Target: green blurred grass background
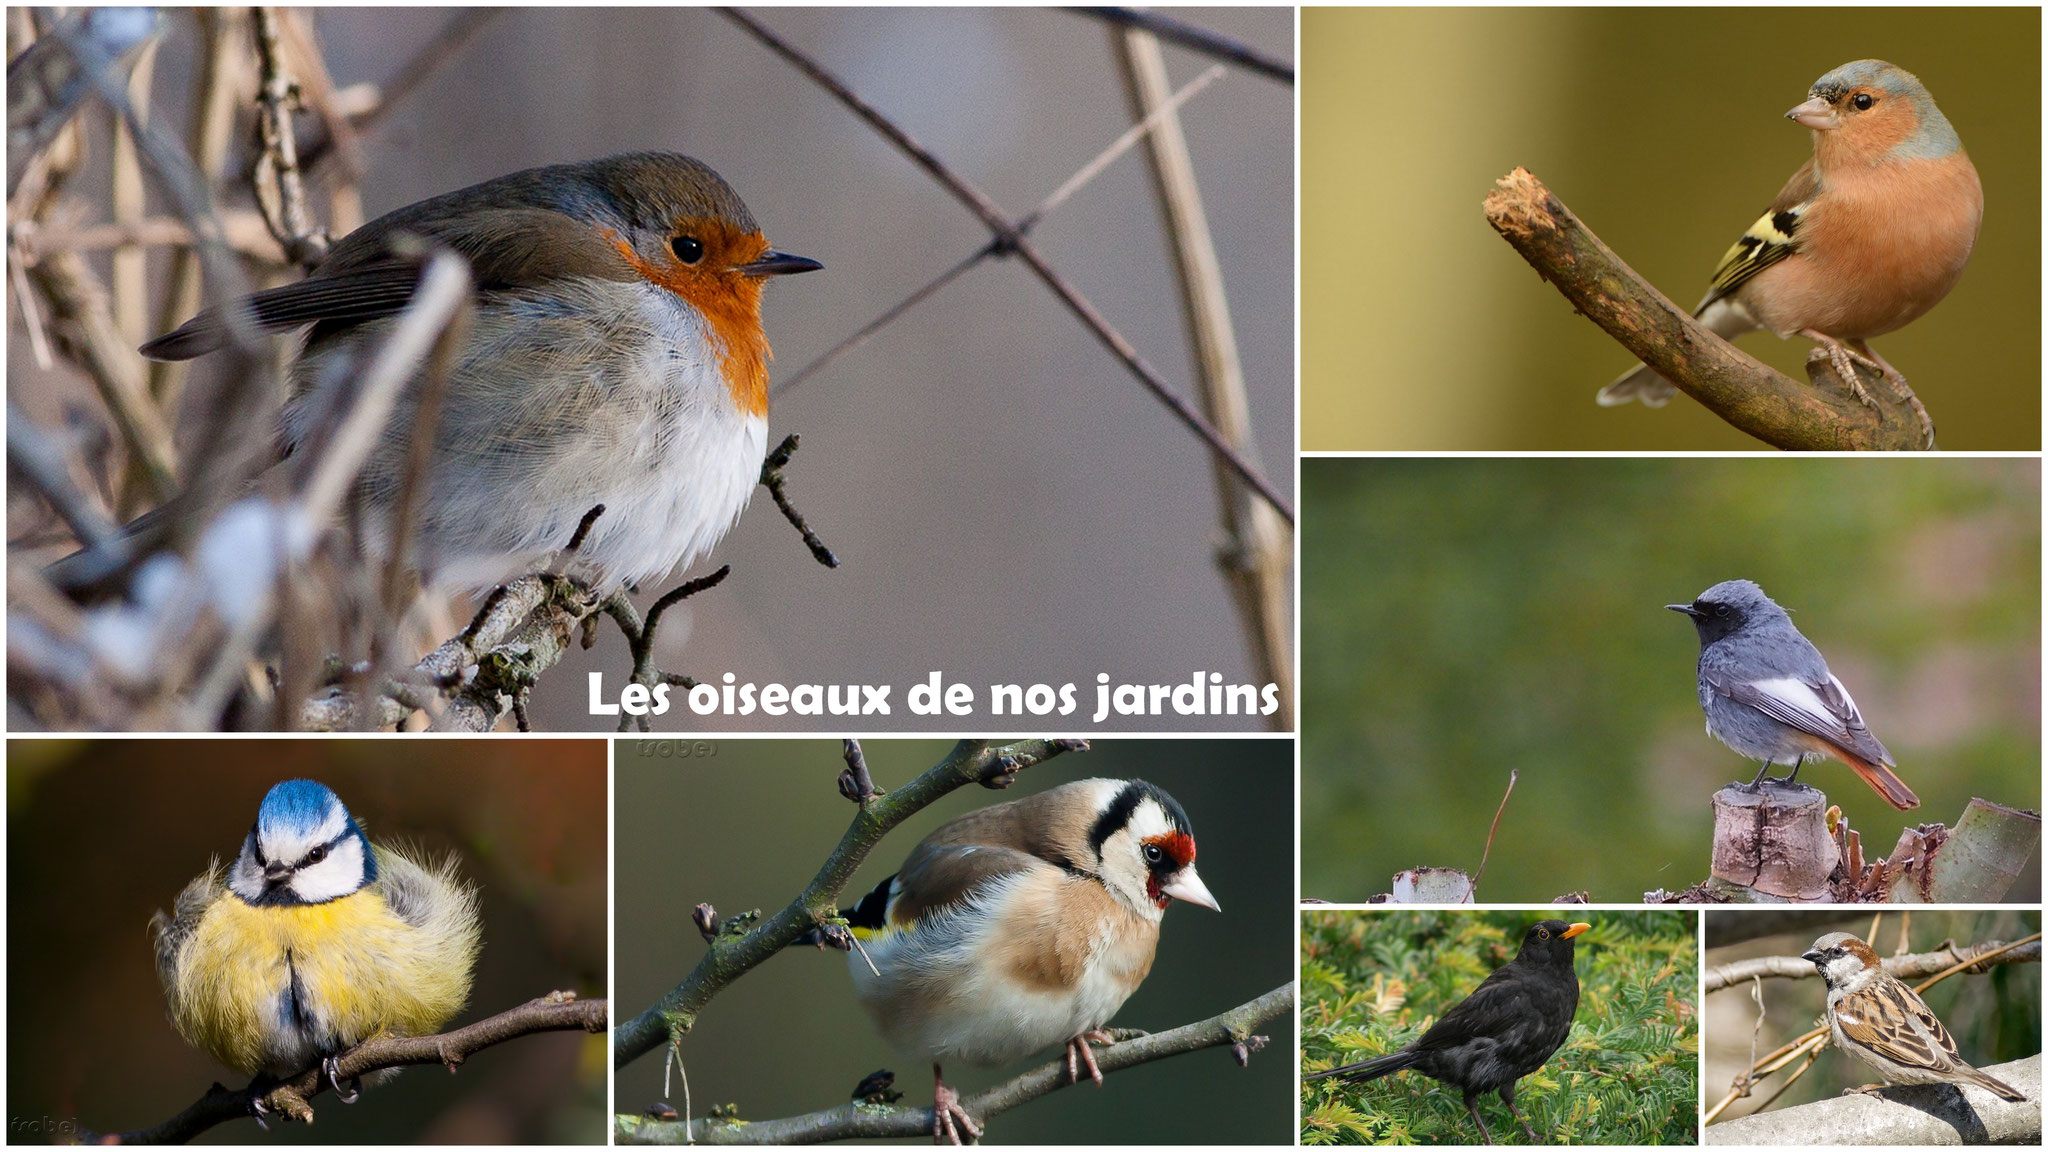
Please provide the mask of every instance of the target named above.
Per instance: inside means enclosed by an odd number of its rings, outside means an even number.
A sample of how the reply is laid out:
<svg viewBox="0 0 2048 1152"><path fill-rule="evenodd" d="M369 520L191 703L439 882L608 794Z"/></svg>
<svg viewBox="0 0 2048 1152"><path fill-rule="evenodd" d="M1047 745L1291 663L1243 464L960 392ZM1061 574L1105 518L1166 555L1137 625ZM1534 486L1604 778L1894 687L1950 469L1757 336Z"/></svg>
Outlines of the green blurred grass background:
<svg viewBox="0 0 2048 1152"><path fill-rule="evenodd" d="M1808 764L1800 779L1824 790L1881 855L1906 821L1954 821L1972 796L2040 809L2040 465L2035 459L1871 458L1619 459L1311 459L1303 461L1302 894L1348 902L1387 891L1392 873L1420 865L1476 867L1511 768L1520 773L1478 895L1482 902L1536 902L1587 889L1595 900L1632 901L1651 888L1683 889L1706 873L1712 790L1757 768L1706 735L1695 695L1696 633L1687 620L1662 608L1733 576L1756 579L1828 658L1924 803L1903 818L1837 762ZM2010 900L2039 899L2039 852Z"/></svg>
<svg viewBox="0 0 2048 1152"><path fill-rule="evenodd" d="M1696 304L1718 259L1811 153L1810 133L1782 118L1820 75L1854 58L1885 58L1920 76L1964 141L1986 188L1985 224L1970 267L1953 293L1929 315L1874 344L1929 404L1945 449L2037 449L2041 442L2041 10L2037 8L1452 8L1302 10L1301 169L1302 430L1305 450L1754 449L1760 445L1681 395L1663 410L1596 408L1592 393L1630 366L1630 356L1543 282L1483 221L1480 201L1513 166L1527 166L1636 269L1683 308ZM1740 347L1802 381L1809 342L1754 333Z"/></svg>

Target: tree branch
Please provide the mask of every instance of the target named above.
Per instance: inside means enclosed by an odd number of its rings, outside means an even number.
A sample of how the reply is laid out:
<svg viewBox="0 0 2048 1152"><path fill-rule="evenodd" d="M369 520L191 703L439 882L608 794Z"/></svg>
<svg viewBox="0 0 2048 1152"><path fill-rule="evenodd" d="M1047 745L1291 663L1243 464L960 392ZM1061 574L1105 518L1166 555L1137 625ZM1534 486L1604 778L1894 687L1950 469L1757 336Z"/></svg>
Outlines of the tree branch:
<svg viewBox="0 0 2048 1152"><path fill-rule="evenodd" d="M346 1082L376 1071L413 1065L444 1064L452 1074L469 1055L522 1036L543 1032L577 1030L599 1035L609 1026L608 1000L577 1000L572 992L555 992L459 1029L433 1036L372 1038L340 1055L336 1074ZM255 1115L252 1106L258 1100L281 1117L312 1123L313 1113L309 1101L329 1088L327 1079L316 1066L281 1082L262 1075L241 1091L215 1084L194 1104L160 1124L128 1132L108 1134L82 1133L79 1144L184 1144L218 1124Z"/></svg>
<svg viewBox="0 0 2048 1152"><path fill-rule="evenodd" d="M932 1110L856 1101L800 1116L753 1122L710 1117L687 1122L621 1114L614 1118L614 1135L618 1144L804 1144L846 1139L930 1136L933 1123ZM1214 1017L1167 1031L1118 1042L1095 1051L1097 1064L1104 1073L1221 1045L1259 1046L1251 1032L1295 1006L1294 988L1291 983ZM1063 1058L1057 1058L962 1101L966 1110L982 1121L1070 1085Z"/></svg>
<svg viewBox="0 0 2048 1152"><path fill-rule="evenodd" d="M735 916L690 974L645 1011L619 1025L613 1033L615 1069L687 1034L702 1008L725 987L807 933L838 920L838 895L874 846L900 823L956 788L977 783L990 788L1007 787L1018 771L1065 752L1086 749L1085 740L1033 740L992 748L987 741L962 741L939 763L902 788L863 801L854 820L805 890L768 920Z"/></svg>
<svg viewBox="0 0 2048 1152"><path fill-rule="evenodd" d="M1487 220L1517 252L1585 316L1672 383L1737 428L1777 448L1817 450L1919 449L1932 447L1913 406L1877 376L1858 370L1877 408L1856 400L1823 357L1809 363L1810 386L1775 371L1718 337L1650 285L1589 230L1534 175L1518 167L1499 181L1483 205Z"/></svg>
<svg viewBox="0 0 2048 1152"><path fill-rule="evenodd" d="M2032 942L2013 945L1995 941L1969 945L1950 943L1948 947L1929 952L1882 957L1885 971L1903 980L1918 980L1944 971L1959 964L1975 964L1974 973L1980 974L1993 964L2040 963L2043 948L2037 934ZM1818 977L1819 972L1812 963L1798 957L1758 957L1707 968L1703 975L1705 991L1709 993L1743 984L1756 977L1801 979Z"/></svg>

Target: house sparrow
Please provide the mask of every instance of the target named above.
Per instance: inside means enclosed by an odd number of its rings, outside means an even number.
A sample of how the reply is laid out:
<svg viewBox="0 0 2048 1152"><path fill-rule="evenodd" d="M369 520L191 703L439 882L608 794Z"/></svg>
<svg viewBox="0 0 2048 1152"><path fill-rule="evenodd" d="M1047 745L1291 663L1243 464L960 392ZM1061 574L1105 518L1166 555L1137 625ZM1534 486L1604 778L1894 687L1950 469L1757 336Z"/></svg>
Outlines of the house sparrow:
<svg viewBox="0 0 2048 1152"><path fill-rule="evenodd" d="M1306 1073L1304 1080L1340 1077L1355 1084L1412 1069L1461 1090L1466 1108L1488 1144L1494 1143L1475 1106L1478 1096L1496 1090L1513 1118L1523 1127L1532 1144L1540 1141L1513 1103L1515 1081L1539 1069L1566 1040L1577 1008L1579 988L1574 966L1574 938L1591 925L1549 919L1530 926L1514 959L1496 970L1414 1042L1393 1053L1323 1071Z"/></svg>
<svg viewBox="0 0 2048 1152"><path fill-rule="evenodd" d="M1896 761L1867 727L1853 699L1814 646L1793 626L1787 613L1752 581L1739 579L1716 583L1691 603L1665 605L1693 619L1701 645L1696 686L1710 735L1763 765L1749 790L1761 786L1773 764L1790 763L1792 770L1782 782L1790 785L1806 758L1831 757L1846 763L1890 804L1901 810L1916 808L1920 800L1890 769Z"/></svg>
<svg viewBox="0 0 2048 1152"><path fill-rule="evenodd" d="M1962 1059L1951 1036L1916 992L1882 968L1880 959L1864 941L1850 934L1837 932L1821 936L1802 957L1815 965L1828 986L1826 1015L1834 1045L1876 1070L1888 1084L1973 1084L2008 1101L2025 1101L2024 1093L1976 1069ZM1874 1092L1882 1085L1865 1085L1850 1092Z"/></svg>
<svg viewBox="0 0 2048 1152"><path fill-rule="evenodd" d="M982 1130L941 1076L947 1060L989 1066L1012 1063L1064 1041L1069 1078L1078 1083L1083 1069L1099 1085L1103 1079L1088 1044L1112 1041L1101 1029L1151 970L1164 910L1175 899L1221 910L1194 868L1196 847L1188 817L1170 794L1142 780L1087 779L970 813L938 828L915 847L897 874L879 883L846 918L862 949L848 956L857 996L891 1046L932 1062L934 1081L933 1142L959 1144L962 1131L978 1139Z"/></svg>

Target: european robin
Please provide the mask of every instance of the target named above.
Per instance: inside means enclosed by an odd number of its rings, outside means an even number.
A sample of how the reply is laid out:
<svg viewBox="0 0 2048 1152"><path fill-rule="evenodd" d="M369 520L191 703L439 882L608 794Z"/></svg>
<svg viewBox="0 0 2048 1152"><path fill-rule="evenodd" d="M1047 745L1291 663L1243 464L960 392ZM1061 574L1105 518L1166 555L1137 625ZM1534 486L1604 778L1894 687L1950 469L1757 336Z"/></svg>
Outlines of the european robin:
<svg viewBox="0 0 2048 1152"><path fill-rule="evenodd" d="M577 553L577 565L601 590L655 579L706 554L735 523L756 485L766 451L769 347L759 315L762 284L770 277L819 269L819 262L771 250L746 205L714 169L680 154L649 152L517 172L392 211L340 239L306 280L255 294L246 303L259 329L278 331L313 325L293 372L282 432L288 453L308 444L333 420L414 290L420 265L394 251L394 239L409 235L445 245L469 260L475 284L474 322L452 358L417 516L417 562L424 582L446 590L478 589L535 566L566 545L593 505L605 506ZM370 551L387 555L424 376L410 381L358 481ZM140 349L153 360L187 360L225 346L228 332L218 312L210 309Z"/></svg>

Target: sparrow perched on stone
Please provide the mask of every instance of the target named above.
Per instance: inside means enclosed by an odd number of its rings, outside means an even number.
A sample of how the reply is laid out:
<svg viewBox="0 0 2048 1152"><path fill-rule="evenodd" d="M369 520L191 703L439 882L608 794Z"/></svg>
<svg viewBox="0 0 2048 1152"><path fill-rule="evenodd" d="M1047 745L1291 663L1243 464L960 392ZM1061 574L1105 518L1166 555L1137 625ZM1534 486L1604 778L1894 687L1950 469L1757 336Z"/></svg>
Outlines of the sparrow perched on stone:
<svg viewBox="0 0 2048 1152"><path fill-rule="evenodd" d="M1961 1057L1950 1034L1917 993L1882 968L1881 961L1867 943L1851 934L1838 932L1821 936L1802 957L1815 965L1828 986L1826 1016L1834 1045L1878 1072L1886 1084L1971 1084L2011 1102L2028 1099L2020 1091L1974 1068ZM1873 1093L1883 1085L1866 1085L1848 1091Z"/></svg>
<svg viewBox="0 0 2048 1152"><path fill-rule="evenodd" d="M1196 845L1187 815L1167 792L1142 780L1087 779L970 813L941 826L913 849L898 873L880 882L846 918L861 947L847 957L857 996L891 1046L932 1062L935 1089L933 1142L959 1144L962 1131L978 1139L982 1129L942 1078L941 1066L950 1060L988 1067L1010 1063L1064 1043L1069 1078L1103 1080L1088 1044L1112 1042L1103 1027L1145 978L1152 966L1165 908L1176 899L1220 910L1195 868Z"/></svg>
<svg viewBox="0 0 2048 1152"><path fill-rule="evenodd" d="M1488 1145L1494 1142L1475 1105L1479 1096L1496 1090L1512 1117L1522 1126L1533 1144L1540 1140L1514 1105L1515 1082L1540 1068L1566 1040L1578 1005L1579 987L1574 967L1574 938L1589 928L1589 923L1543 920L1528 928L1516 957L1491 974L1463 1000L1449 1010L1416 1041L1395 1052L1339 1067L1305 1074L1304 1080L1338 1077L1357 1084L1410 1069L1461 1090L1465 1106Z"/></svg>

